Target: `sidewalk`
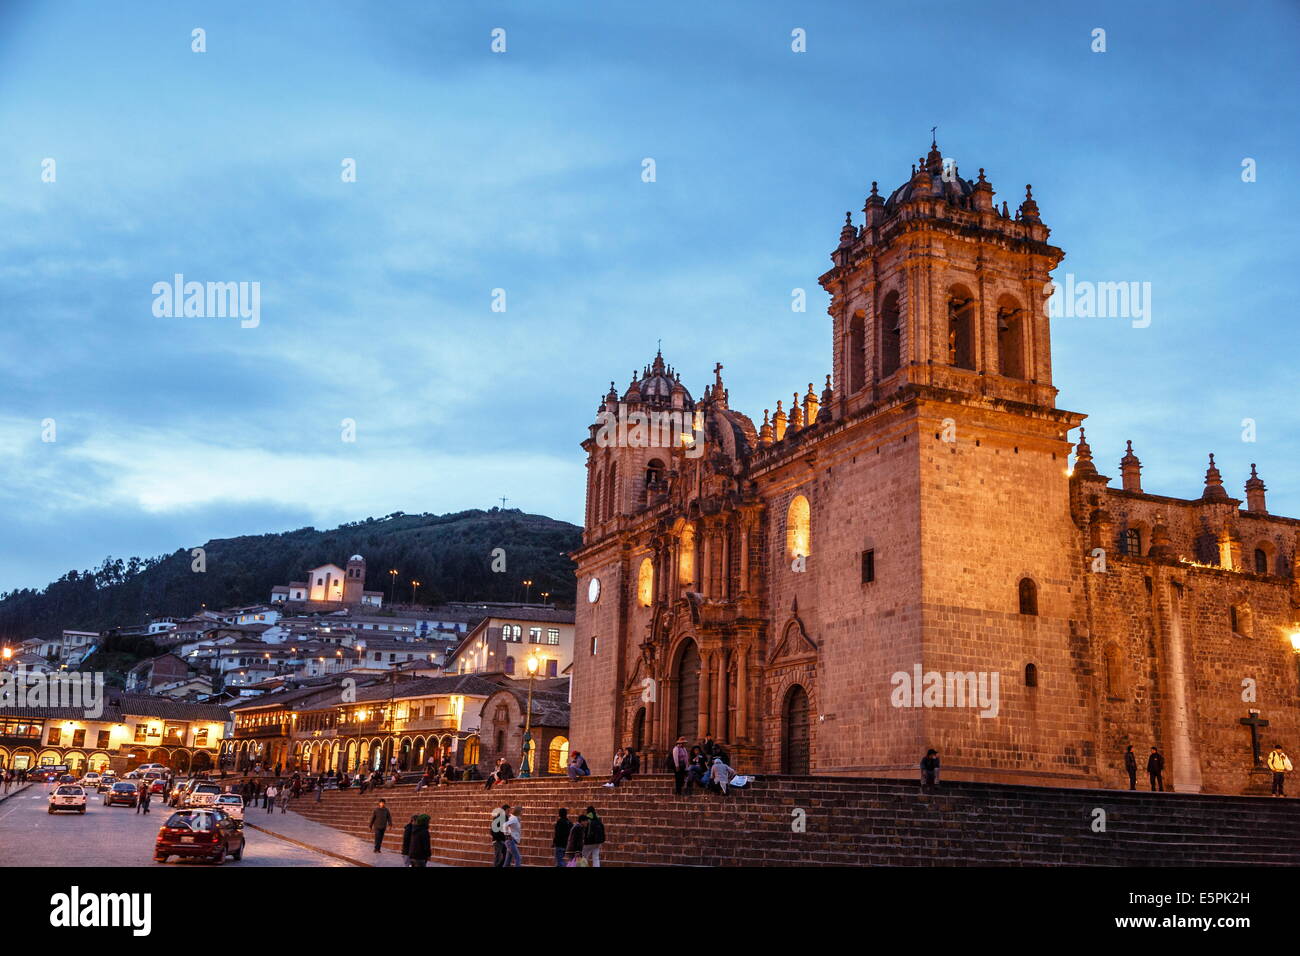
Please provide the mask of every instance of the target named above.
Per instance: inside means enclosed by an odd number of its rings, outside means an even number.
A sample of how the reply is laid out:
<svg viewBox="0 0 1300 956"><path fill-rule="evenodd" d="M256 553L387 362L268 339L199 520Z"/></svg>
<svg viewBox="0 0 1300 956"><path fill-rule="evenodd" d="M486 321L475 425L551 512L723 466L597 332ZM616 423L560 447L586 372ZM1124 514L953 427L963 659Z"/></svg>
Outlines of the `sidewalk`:
<svg viewBox="0 0 1300 956"><path fill-rule="evenodd" d="M303 817L291 810L287 813L276 812L269 814L261 807L248 807L245 812L245 826L255 829L358 866L371 867L403 867L401 855L387 850L377 854L373 852L373 842L359 838ZM429 867L446 865L430 862Z"/></svg>
<svg viewBox="0 0 1300 956"><path fill-rule="evenodd" d="M26 782L22 784L12 787L8 792L0 793L0 803L12 796L23 791L33 784L30 782Z"/></svg>

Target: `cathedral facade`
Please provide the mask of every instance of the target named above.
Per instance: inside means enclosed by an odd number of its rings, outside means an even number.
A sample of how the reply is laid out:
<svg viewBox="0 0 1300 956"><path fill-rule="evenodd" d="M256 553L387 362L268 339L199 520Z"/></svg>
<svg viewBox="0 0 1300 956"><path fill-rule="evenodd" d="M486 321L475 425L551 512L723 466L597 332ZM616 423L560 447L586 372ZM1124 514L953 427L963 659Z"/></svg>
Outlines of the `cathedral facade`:
<svg viewBox="0 0 1300 956"><path fill-rule="evenodd" d="M927 748L939 750L946 778L1063 786L1128 786L1122 753L1131 744L1142 768L1153 745L1166 757L1165 788L1222 793L1255 792L1266 779L1255 756L1277 743L1300 750L1299 574L1296 548L1300 521L1267 513L1263 482L1252 472L1242 500L1229 495L1212 457L1198 498L1180 499L1145 493L1132 446L1119 463L1120 487L1098 472L1077 413L1056 407L1047 301L1051 272L1061 260L1030 191L1012 214L983 174L965 180L934 146L888 199L873 184L860 227L848 217L821 284L831 297L832 367L821 392L809 385L756 420L730 407L721 367L697 399L658 354L620 395L611 382L584 443L588 466L585 535L577 553L578 595L570 740L598 769L617 746L636 746L656 770L675 741L714 735L740 772L913 777Z"/></svg>

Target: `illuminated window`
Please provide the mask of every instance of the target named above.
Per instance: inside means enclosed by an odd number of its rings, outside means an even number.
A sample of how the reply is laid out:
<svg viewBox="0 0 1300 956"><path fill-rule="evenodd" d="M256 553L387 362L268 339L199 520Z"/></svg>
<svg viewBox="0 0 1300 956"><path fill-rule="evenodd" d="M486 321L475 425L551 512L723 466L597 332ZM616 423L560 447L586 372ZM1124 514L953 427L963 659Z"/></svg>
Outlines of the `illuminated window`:
<svg viewBox="0 0 1300 956"><path fill-rule="evenodd" d="M653 564L650 558L646 557L640 563L638 575L638 598L642 607L649 607L653 602L654 573Z"/></svg>
<svg viewBox="0 0 1300 956"><path fill-rule="evenodd" d="M550 743L548 750L548 757L547 772L551 774L566 773L569 754L569 742L567 738L557 735Z"/></svg>
<svg viewBox="0 0 1300 956"><path fill-rule="evenodd" d="M560 642L560 634L558 628L549 628L547 632L547 643L551 645L558 645Z"/></svg>
<svg viewBox="0 0 1300 956"><path fill-rule="evenodd" d="M810 506L807 498L802 495L796 495L789 505L786 524L787 557L791 559L810 556Z"/></svg>
<svg viewBox="0 0 1300 956"><path fill-rule="evenodd" d="M681 532L679 557L678 561L679 569L679 582L682 586L693 587L695 580L695 530L692 524L686 524Z"/></svg>

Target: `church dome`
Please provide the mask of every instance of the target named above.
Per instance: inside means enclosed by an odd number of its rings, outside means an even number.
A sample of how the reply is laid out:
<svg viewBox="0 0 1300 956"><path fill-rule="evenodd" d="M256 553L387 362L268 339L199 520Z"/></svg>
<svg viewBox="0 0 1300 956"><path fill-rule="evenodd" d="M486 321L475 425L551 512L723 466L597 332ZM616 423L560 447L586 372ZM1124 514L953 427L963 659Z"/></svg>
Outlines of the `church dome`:
<svg viewBox="0 0 1300 956"><path fill-rule="evenodd" d="M675 391L683 395L686 406L691 404L690 394L680 382L680 377L673 370L671 366L665 366L661 352L657 352L653 363L645 367L639 379L635 378L628 391L629 395L635 390L640 401L656 404L669 404Z"/></svg>
<svg viewBox="0 0 1300 956"><path fill-rule="evenodd" d="M957 174L957 168L954 164L948 177L944 178L944 159L936 144L932 142L932 146L929 152L914 169L913 176L890 194L885 203L886 212L892 212L899 205L914 198L942 198L955 205L970 206L970 197L976 185Z"/></svg>
<svg viewBox="0 0 1300 956"><path fill-rule="evenodd" d="M349 560L355 562L364 560L362 556L358 554L354 554Z"/></svg>

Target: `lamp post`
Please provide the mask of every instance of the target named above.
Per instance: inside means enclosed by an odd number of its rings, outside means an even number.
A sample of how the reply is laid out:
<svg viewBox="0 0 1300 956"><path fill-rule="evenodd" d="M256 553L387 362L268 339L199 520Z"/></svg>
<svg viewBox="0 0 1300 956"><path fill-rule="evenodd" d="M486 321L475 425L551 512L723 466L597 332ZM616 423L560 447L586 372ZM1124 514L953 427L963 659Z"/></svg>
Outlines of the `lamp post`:
<svg viewBox="0 0 1300 956"><path fill-rule="evenodd" d="M388 572L390 576L390 607L393 603L394 599L394 591L396 578L399 573L397 570L393 569Z"/></svg>
<svg viewBox="0 0 1300 956"><path fill-rule="evenodd" d="M412 592L412 605L416 604L416 596L419 586L421 586L421 582L417 580L411 580Z"/></svg>
<svg viewBox="0 0 1300 956"><path fill-rule="evenodd" d="M522 745L522 756L519 777L524 778L531 778L531 751L532 747L531 726L531 708L534 679L540 663L535 654L530 654L526 662L529 678L529 684L524 735Z"/></svg>
<svg viewBox="0 0 1300 956"><path fill-rule="evenodd" d="M533 585L533 581L530 579L526 579L522 582L526 588L526 598L524 603L526 604L529 602L531 590L531 586Z"/></svg>
<svg viewBox="0 0 1300 956"><path fill-rule="evenodd" d="M550 592L540 592L543 600L543 604L546 605L550 596Z"/></svg>

